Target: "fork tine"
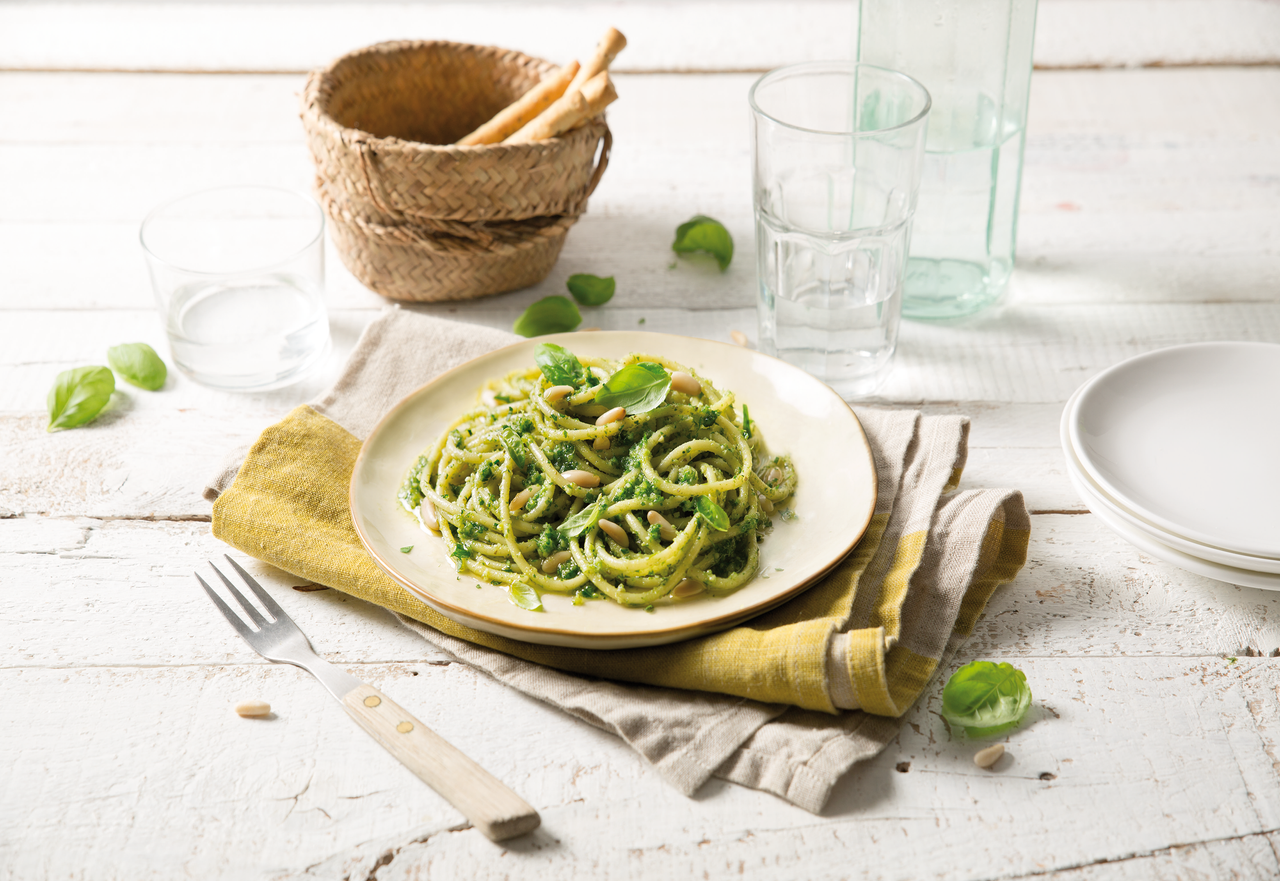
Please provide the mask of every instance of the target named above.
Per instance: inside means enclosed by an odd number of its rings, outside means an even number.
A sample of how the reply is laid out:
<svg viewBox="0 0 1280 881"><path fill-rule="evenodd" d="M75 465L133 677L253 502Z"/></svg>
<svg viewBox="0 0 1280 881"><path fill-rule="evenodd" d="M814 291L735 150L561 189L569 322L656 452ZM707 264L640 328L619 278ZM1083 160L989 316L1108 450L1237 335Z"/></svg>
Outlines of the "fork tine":
<svg viewBox="0 0 1280 881"><path fill-rule="evenodd" d="M205 591L222 613L242 637L248 638L252 632L246 625L241 616L229 607L201 576L197 572L195 576Z"/></svg>
<svg viewBox="0 0 1280 881"><path fill-rule="evenodd" d="M225 558L236 570L268 611L278 620L290 620L286 613L249 573L228 555L223 554Z"/></svg>
<svg viewBox="0 0 1280 881"><path fill-rule="evenodd" d="M243 608L258 629L262 629L268 621L261 613L211 561L210 565L231 593Z"/></svg>

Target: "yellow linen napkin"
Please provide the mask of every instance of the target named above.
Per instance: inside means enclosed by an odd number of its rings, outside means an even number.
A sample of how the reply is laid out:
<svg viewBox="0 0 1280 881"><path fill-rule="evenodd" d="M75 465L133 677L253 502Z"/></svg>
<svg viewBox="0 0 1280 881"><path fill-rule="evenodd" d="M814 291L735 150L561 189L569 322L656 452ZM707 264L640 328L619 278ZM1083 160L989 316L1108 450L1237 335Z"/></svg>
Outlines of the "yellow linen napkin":
<svg viewBox="0 0 1280 881"><path fill-rule="evenodd" d="M837 779L855 762L878 753L897 727L878 717L898 717L914 702L939 666L953 635L967 636L995 588L1013 578L1025 561L1030 522L1020 492L1005 490L955 492L964 463L969 423L960 417L925 417L910 411L857 410L875 456L880 492L870 528L852 553L823 581L783 606L729 631L668 646L610 651L539 646L475 631L439 615L384 575L365 552L351 524L346 493L361 440L396 401L447 368L514 340L507 334L436 319L392 306L365 331L335 388L312 405L299 407L274 426L205 490L214 502L213 533L236 548L299 576L385 606L430 642L501 680L623 737L682 791L691 793L713 775L776 793L809 810L820 811Z"/></svg>

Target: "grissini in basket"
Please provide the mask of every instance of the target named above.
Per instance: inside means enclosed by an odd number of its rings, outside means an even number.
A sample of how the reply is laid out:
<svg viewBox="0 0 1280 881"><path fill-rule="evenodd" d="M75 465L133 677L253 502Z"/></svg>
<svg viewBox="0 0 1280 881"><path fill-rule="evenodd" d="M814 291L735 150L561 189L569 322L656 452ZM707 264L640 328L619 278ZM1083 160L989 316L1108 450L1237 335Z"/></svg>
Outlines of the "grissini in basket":
<svg viewBox="0 0 1280 881"><path fill-rule="evenodd" d="M505 140L505 144L518 144L550 139L575 127L580 123L597 115L618 97L607 71L602 71L586 82L580 90L568 92L554 103L542 114Z"/></svg>
<svg viewBox="0 0 1280 881"><path fill-rule="evenodd" d="M458 145L478 145L499 143L536 118L566 92L580 71L580 66L577 61L573 61L542 81L473 132L457 141Z"/></svg>
<svg viewBox="0 0 1280 881"><path fill-rule="evenodd" d="M598 74L608 69L611 63L627 44L625 36L616 29L611 27L606 32L598 44L592 57L578 72L567 89L567 93L581 89L586 82Z"/></svg>

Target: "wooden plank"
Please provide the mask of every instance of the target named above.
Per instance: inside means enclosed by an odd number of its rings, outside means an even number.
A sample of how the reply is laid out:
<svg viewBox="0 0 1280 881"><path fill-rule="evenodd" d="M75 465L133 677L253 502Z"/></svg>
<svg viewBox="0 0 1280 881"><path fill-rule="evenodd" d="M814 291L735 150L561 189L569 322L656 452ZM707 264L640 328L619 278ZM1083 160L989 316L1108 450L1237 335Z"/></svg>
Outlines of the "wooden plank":
<svg viewBox="0 0 1280 881"><path fill-rule="evenodd" d="M495 848L353 726L322 688L294 668L264 666L0 670L7 700L26 711L0 717L0 746L11 759L0 772L7 798L0 806L0 862L10 877L163 878L183 868L210 879L250 876L341 878L376 866L379 879L420 877L533 878L791 876L990 879L1049 872L1270 832L1280 823L1280 784L1274 764L1280 671L1265 659L1029 658L1020 661L1038 697L1031 721L1007 738L1009 752L993 772L977 769L970 759L979 745L953 739L937 715L938 683L905 718L899 740L845 780L822 818L762 795L714 783L696 800L679 797L617 742L457 665L442 666L366 665L359 672L516 788L544 815L544 827L529 840ZM276 716L265 720L238 719L230 706L249 695L269 698ZM1237 854L1243 864L1271 867L1257 849Z"/></svg>
<svg viewBox="0 0 1280 881"><path fill-rule="evenodd" d="M718 0L679 3L657 0L588 4L491 2L251 4L242 1L153 5L141 2L10 4L0 8L0 58L8 69L299 71L321 66L350 49L383 40L412 38L447 39L511 47L562 62L587 54L606 25L615 25L629 36L630 46L617 62L621 70L762 70L803 60L852 57L857 6L833 0L739 4ZM1041 0L1034 53L1037 65L1053 67L1274 63L1280 56L1280 13L1266 0L1118 0L1102 4L1081 0ZM59 40L32 40L28 35L57 29Z"/></svg>
<svg viewBox="0 0 1280 881"><path fill-rule="evenodd" d="M1016 303L1271 302L1280 279L1280 256L1270 244L1280 232L1280 184L1280 69L1044 72L1036 75L1022 204L1020 258L1010 295ZM294 110L298 76L121 76L118 90L101 86L117 77L62 74L0 74L0 111L16 119L0 140L0 261L8 268L0 308L147 308L152 298L137 239L137 225L153 206L174 195L212 185L252 182L308 188L312 172ZM577 271L617 277L620 286L613 306L646 304L723 308L753 305L756 287L744 101L749 75L618 77L624 97L609 113L617 137L612 165L549 278L526 294L486 299L485 308L519 309L534 298L563 292L564 278ZM673 256L669 248L676 224L701 211L724 220L737 242L736 260L724 275ZM332 308L364 308L382 302L348 274L330 247L328 291ZM215 107L207 126L190 105Z"/></svg>
<svg viewBox="0 0 1280 881"><path fill-rule="evenodd" d="M59 668L266 664L220 618L191 576L210 560L220 560L227 548L210 535L207 522L96 521L91 519L13 518L0 521L0 639L5 667ZM1142 554L1089 515L1043 515L1034 517L1028 566L1014 583L998 591L964 651L973 657L1243 657L1248 647L1265 656L1280 646L1280 594L1229 585L1191 574ZM291 589L304 581L256 561L249 567L328 659L340 664L435 663L445 657L399 626L383 610L333 591L301 592ZM146 622L169 621L167 626L144 625L145 638L122 640L117 637Z"/></svg>

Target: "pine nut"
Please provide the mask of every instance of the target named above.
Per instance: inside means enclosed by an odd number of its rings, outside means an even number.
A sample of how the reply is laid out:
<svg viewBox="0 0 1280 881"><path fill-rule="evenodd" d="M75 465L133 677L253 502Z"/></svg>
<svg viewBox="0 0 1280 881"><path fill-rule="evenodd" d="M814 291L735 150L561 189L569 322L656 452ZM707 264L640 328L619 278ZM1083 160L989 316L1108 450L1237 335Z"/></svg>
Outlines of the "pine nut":
<svg viewBox="0 0 1280 881"><path fill-rule="evenodd" d="M675 587L672 592L672 596L676 598L684 598L696 595L704 591L704 585L700 582L691 578L686 578Z"/></svg>
<svg viewBox="0 0 1280 881"><path fill-rule="evenodd" d="M565 550L553 554L544 560L542 564L542 571L546 574L554 573L560 565L572 559L572 552Z"/></svg>
<svg viewBox="0 0 1280 881"><path fill-rule="evenodd" d="M760 508L766 513L772 513L774 510L774 505L767 497L761 494L757 494L758 503Z"/></svg>
<svg viewBox="0 0 1280 881"><path fill-rule="evenodd" d="M487 388L481 392L481 401L486 408L492 409L496 407L498 403L496 398L496 394L493 389Z"/></svg>
<svg viewBox="0 0 1280 881"><path fill-rule="evenodd" d="M750 348L750 342L747 336L742 332L734 329L731 333L732 342L740 346L746 348Z"/></svg>
<svg viewBox="0 0 1280 881"><path fill-rule="evenodd" d="M593 442L593 449L597 451L605 451L611 448L611 442L609 436L599 436Z"/></svg>
<svg viewBox="0 0 1280 881"><path fill-rule="evenodd" d="M575 469L563 472L561 476L564 480L583 488L591 488L598 487L600 483L599 477L592 473L587 471Z"/></svg>
<svg viewBox="0 0 1280 881"><path fill-rule="evenodd" d="M432 502L424 498L420 504L419 509L419 515L422 522L428 528L438 532L440 531L439 518Z"/></svg>
<svg viewBox="0 0 1280 881"><path fill-rule="evenodd" d="M550 388L545 391L543 396L546 401L553 404L558 402L574 391L574 387L567 385L558 385Z"/></svg>
<svg viewBox="0 0 1280 881"><path fill-rule="evenodd" d="M782 479L783 473L778 467L773 467L764 472L763 479L769 486L776 486Z"/></svg>
<svg viewBox="0 0 1280 881"><path fill-rule="evenodd" d="M271 708L268 702L260 700L250 700L238 703L234 708L236 713L242 717L259 717L271 714Z"/></svg>
<svg viewBox="0 0 1280 881"><path fill-rule="evenodd" d="M650 511L647 516L648 522L652 525L658 525L660 537L666 541L672 541L677 537L678 533L676 529L657 511Z"/></svg>
<svg viewBox="0 0 1280 881"><path fill-rule="evenodd" d="M510 500L509 510L514 513L523 508L532 496L534 491L532 486L523 490Z"/></svg>
<svg viewBox="0 0 1280 881"><path fill-rule="evenodd" d="M1003 755L1005 751L1005 745L999 743L980 750L974 757L974 763L981 768L989 768L995 764Z"/></svg>
<svg viewBox="0 0 1280 881"><path fill-rule="evenodd" d="M603 426L620 420L625 417L626 413L625 408L621 407L616 407L607 411L597 418L596 423L597 426Z"/></svg>
<svg viewBox="0 0 1280 881"><path fill-rule="evenodd" d="M701 392L701 385L694 377L687 373L680 371L676 371L671 374L671 386L672 390L691 396L698 396Z"/></svg>
<svg viewBox="0 0 1280 881"><path fill-rule="evenodd" d="M629 538L625 530L614 522L606 520L601 520L597 522L601 530L623 548L629 548Z"/></svg>

